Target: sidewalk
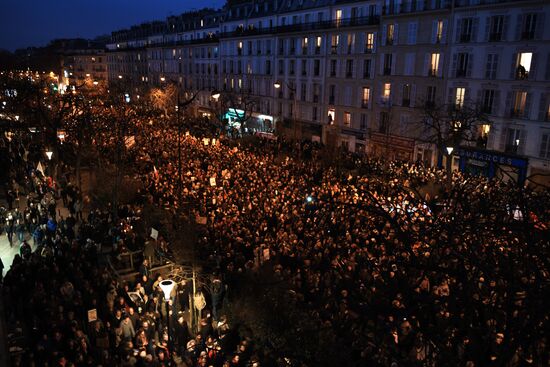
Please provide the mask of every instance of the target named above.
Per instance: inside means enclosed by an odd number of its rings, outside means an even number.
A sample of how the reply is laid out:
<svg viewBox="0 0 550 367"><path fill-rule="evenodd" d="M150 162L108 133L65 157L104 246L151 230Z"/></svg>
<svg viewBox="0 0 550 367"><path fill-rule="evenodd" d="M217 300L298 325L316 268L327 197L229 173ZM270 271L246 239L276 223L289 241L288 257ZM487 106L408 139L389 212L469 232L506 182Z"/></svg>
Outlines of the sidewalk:
<svg viewBox="0 0 550 367"><path fill-rule="evenodd" d="M11 266L11 265L16 254L19 254L19 242L14 234L13 244L11 248L7 237L4 232L0 237L0 257L4 265L3 275L5 275ZM60 221L59 214L64 218L68 217L69 212L68 209L63 206L62 200L58 200L57 203L58 212L58 216L57 220ZM25 238L30 245L33 252L37 249L34 245L31 234L25 232ZM19 210L23 211L27 204L25 196L20 196L20 205ZM0 205L4 205L6 204L0 201Z"/></svg>

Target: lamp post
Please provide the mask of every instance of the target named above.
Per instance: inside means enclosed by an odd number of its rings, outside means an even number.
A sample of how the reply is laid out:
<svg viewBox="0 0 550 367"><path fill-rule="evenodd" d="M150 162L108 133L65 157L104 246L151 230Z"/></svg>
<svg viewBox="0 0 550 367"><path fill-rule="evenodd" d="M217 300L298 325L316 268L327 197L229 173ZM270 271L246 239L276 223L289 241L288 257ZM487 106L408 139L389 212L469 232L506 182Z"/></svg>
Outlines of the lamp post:
<svg viewBox="0 0 550 367"><path fill-rule="evenodd" d="M51 160L53 153L51 150L47 150L49 151L46 151L46 155L49 161L51 161Z"/></svg>
<svg viewBox="0 0 550 367"><path fill-rule="evenodd" d="M220 102L221 92L217 91L218 90L213 90L211 93L211 97L215 103L214 112L220 124L220 133L223 133L224 124L223 123L223 112L224 112L220 107L218 103Z"/></svg>
<svg viewBox="0 0 550 367"><path fill-rule="evenodd" d="M172 355L171 353L170 320L170 313L169 304L171 293L173 289L176 284L173 280L168 279L160 282L159 285L164 294L164 298L166 303L167 327L168 341L167 345L169 354L171 359Z"/></svg>
<svg viewBox="0 0 550 367"><path fill-rule="evenodd" d="M297 138L296 133L297 128L296 109L296 88L286 82L284 82L288 89L292 92L293 96L293 101L292 116L294 132L294 140L298 139ZM279 89L282 87L282 83L278 81L276 81L273 85L275 89Z"/></svg>

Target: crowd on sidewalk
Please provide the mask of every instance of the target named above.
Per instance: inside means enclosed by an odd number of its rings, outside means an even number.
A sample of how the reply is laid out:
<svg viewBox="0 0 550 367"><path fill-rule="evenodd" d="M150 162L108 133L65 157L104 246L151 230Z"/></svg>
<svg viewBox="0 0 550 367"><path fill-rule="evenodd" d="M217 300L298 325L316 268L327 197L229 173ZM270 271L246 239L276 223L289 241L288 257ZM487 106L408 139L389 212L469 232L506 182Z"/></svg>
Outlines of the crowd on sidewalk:
<svg viewBox="0 0 550 367"><path fill-rule="evenodd" d="M13 366L162 366L175 365L188 366L204 365L206 360L216 361L216 365L236 366L247 361L258 360L252 353L250 341L240 338L230 327L223 316L213 320L210 310L204 310L198 333L192 335L187 323L189 287L179 283L167 308L164 303L162 292L158 285L162 278L159 274L152 272L147 258L139 267L139 277L130 281L121 281L113 275L105 256L112 256L113 260L127 249L136 250L147 248L147 239L128 229L134 227L140 205L120 205L116 221L111 211L92 210L86 215L82 214L82 197L77 187L71 183L72 175L58 175L68 179L58 183L44 172L39 156L30 159L28 142L23 139L0 139L0 145L6 153L1 162L7 173L6 191L13 192L13 199L3 213L10 246L21 246L21 253L16 255L4 279L0 279L6 318L11 337L21 341L16 345L10 346ZM111 255L102 255L101 250L105 246L113 248ZM172 337L170 349L168 343L168 317ZM68 209L67 217L60 216L61 208ZM12 229L20 223L24 224L21 229ZM36 248L31 252L31 241Z"/></svg>

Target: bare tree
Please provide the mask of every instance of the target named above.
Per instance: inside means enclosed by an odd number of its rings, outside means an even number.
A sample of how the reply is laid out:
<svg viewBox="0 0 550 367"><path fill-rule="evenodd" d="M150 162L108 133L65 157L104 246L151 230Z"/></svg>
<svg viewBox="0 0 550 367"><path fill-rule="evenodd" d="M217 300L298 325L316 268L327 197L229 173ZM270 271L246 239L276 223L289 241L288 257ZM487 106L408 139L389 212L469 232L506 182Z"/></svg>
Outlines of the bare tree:
<svg viewBox="0 0 550 367"><path fill-rule="evenodd" d="M417 140L422 142L434 144L436 146L438 155L438 165L442 166L442 158L447 152L448 147L455 149L464 144L469 144L478 141L481 136L481 131L482 125L490 124L491 122L478 104L470 100L466 100L463 104L459 106L453 103L447 104L443 104L427 102L423 104L419 126ZM451 161L447 158L447 169L449 174L451 169Z"/></svg>

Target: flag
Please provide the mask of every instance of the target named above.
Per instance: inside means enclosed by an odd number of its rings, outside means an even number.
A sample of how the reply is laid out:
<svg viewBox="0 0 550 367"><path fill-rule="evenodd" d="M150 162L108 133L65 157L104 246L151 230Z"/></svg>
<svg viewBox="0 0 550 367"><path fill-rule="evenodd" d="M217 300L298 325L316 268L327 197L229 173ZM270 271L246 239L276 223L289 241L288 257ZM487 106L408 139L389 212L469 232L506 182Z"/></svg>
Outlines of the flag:
<svg viewBox="0 0 550 367"><path fill-rule="evenodd" d="M41 164L41 162L39 162L37 167L36 170L40 172L43 176L45 176L44 169Z"/></svg>

